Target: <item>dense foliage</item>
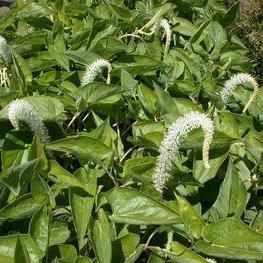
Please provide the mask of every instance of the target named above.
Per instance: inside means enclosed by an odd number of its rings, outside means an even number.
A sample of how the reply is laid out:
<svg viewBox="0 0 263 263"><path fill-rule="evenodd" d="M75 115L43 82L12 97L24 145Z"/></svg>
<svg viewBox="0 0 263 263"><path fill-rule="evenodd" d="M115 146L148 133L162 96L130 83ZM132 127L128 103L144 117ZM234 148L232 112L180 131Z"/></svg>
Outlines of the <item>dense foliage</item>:
<svg viewBox="0 0 263 263"><path fill-rule="evenodd" d="M185 263L227 262L263 262L262 158L263 148L263 97L260 90L254 99L256 88L246 84L247 75L237 75L230 79L236 73L248 73L252 68L245 45L230 29L239 9L238 2L227 10L223 0L92 0L17 0L8 15L0 18L0 70L1 75L0 118L1 164L0 187L0 262L8 262L119 263L145 262L152 263L172 262ZM192 130L183 122L185 131L189 132L182 144L176 144L177 154L169 159L169 179L165 184L162 194L154 188L153 179L160 151L160 146L168 128L184 115L194 111L205 114L215 124L209 138L209 166L202 161L203 132L200 128ZM226 103L221 97L225 82L225 87L242 84L232 91ZM178 133L183 132L175 125ZM165 155L171 150L165 148ZM252 98L252 103L246 104Z"/></svg>

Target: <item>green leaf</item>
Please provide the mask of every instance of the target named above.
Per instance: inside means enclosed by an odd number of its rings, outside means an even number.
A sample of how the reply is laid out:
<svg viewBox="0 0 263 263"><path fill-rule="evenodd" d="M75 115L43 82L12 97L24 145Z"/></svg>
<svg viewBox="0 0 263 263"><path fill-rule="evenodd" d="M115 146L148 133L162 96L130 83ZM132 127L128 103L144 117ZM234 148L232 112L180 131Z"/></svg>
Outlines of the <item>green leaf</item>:
<svg viewBox="0 0 263 263"><path fill-rule="evenodd" d="M193 75L200 81L201 79L200 65L192 57L184 50L180 48L175 49L177 50L172 50L170 53L174 54L172 55L184 62L186 66Z"/></svg>
<svg viewBox="0 0 263 263"><path fill-rule="evenodd" d="M171 122L175 121L180 115L183 115L190 111L201 111L201 110L198 105L187 99L181 98L172 98L168 93L164 91L159 88L156 88L155 91L156 91L157 99L161 112L168 114L165 116L170 120L171 117Z"/></svg>
<svg viewBox="0 0 263 263"><path fill-rule="evenodd" d="M66 70L69 71L69 61L65 54L66 49L63 37L62 35L58 35L54 41L54 44L49 46L49 50L50 54L58 63L61 66Z"/></svg>
<svg viewBox="0 0 263 263"><path fill-rule="evenodd" d="M135 158L129 159L125 162L123 170L123 177L126 179L135 178L138 180L143 180L144 178L150 182L152 181L152 178L150 176L152 175L153 169L155 166L156 159L153 157L137 157L139 158Z"/></svg>
<svg viewBox="0 0 263 263"><path fill-rule="evenodd" d="M123 253L125 258L127 258L132 255L138 246L140 242L140 236L136 234L132 233L129 233L120 239L122 250Z"/></svg>
<svg viewBox="0 0 263 263"><path fill-rule="evenodd" d="M57 65L57 61L52 57L48 51L40 51L42 52L38 52L37 56L31 57L27 59L26 60L26 61L32 72L35 72L50 69L50 67L53 67Z"/></svg>
<svg viewBox="0 0 263 263"><path fill-rule="evenodd" d="M178 94L182 94L186 95L191 96L197 95L199 91L199 89L192 81L188 80L177 80L175 85L171 87L170 88L171 91Z"/></svg>
<svg viewBox="0 0 263 263"><path fill-rule="evenodd" d="M50 220L48 210L46 206L45 206L35 213L35 214L32 218L30 224L29 231L32 237L38 246L44 256L48 247L49 239L49 222Z"/></svg>
<svg viewBox="0 0 263 263"><path fill-rule="evenodd" d="M227 33L223 27L222 26L222 25L215 21L212 21L207 28L207 36L206 41L207 49L212 51L210 55L213 59L219 58L221 51L223 48L227 43L228 42Z"/></svg>
<svg viewBox="0 0 263 263"><path fill-rule="evenodd" d="M76 156L84 164L90 161L94 161L100 163L105 160L109 162L112 158L113 153L111 148L107 147L106 145L102 143L98 140L92 138L85 133L80 134L82 135L70 136L66 137L68 138L61 139L48 144L46 147L49 150L57 151L62 152L69 153Z"/></svg>
<svg viewBox="0 0 263 263"><path fill-rule="evenodd" d="M24 244L23 244L21 239L18 237L15 250L15 261L13 262L18 263L29 263L31 262L29 256L27 249Z"/></svg>
<svg viewBox="0 0 263 263"><path fill-rule="evenodd" d="M95 139L97 139L99 140L114 151L114 155L119 159L123 156L123 145L121 141L120 135L110 126L109 120L107 120L99 124L97 128L88 133L89 136Z"/></svg>
<svg viewBox="0 0 263 263"><path fill-rule="evenodd" d="M196 28L190 21L181 17L174 17L175 25L173 28L173 32L174 31L186 36L190 36L190 37L194 35L197 29Z"/></svg>
<svg viewBox="0 0 263 263"><path fill-rule="evenodd" d="M194 43L198 41L201 38L202 34L203 34L210 23L212 21L208 20L206 21L204 21L199 27L191 38L190 41L190 43Z"/></svg>
<svg viewBox="0 0 263 263"><path fill-rule="evenodd" d="M92 40L89 47L88 51L92 51L95 46L101 41L105 38L114 34L117 28L112 25L110 25L104 30L103 30L96 34L96 35Z"/></svg>
<svg viewBox="0 0 263 263"><path fill-rule="evenodd" d="M203 263L207 262L205 259L190 249L184 246L178 242L173 241L171 244L171 248L170 246L171 251L177 255L177 261L174 262L183 263Z"/></svg>
<svg viewBox="0 0 263 263"><path fill-rule="evenodd" d="M21 82L22 89L21 91L22 95L27 95L29 94L27 85L29 85L32 81L32 73L29 67L24 59L19 55L14 52L13 51L14 60L14 64L17 76Z"/></svg>
<svg viewBox="0 0 263 263"><path fill-rule="evenodd" d="M130 73L131 74L137 74L141 75L152 72L154 70L155 70L160 67L160 62L154 58L149 57L147 56L139 55L133 56L126 56L125 61L126 62L120 62L115 64L114 70L120 72L118 71L124 70Z"/></svg>
<svg viewBox="0 0 263 263"><path fill-rule="evenodd" d="M93 237L95 248L95 252L100 263L111 263L112 258L112 254L111 233L111 227L106 215L103 209L100 209L98 213L98 219L95 221L93 229Z"/></svg>
<svg viewBox="0 0 263 263"><path fill-rule="evenodd" d="M75 187L80 188L87 192L89 191L89 186L87 186L87 184L82 182L79 178L75 176L66 170L55 161L54 160L50 160L50 168L49 175L50 179L63 185L65 185L65 187Z"/></svg>
<svg viewBox="0 0 263 263"><path fill-rule="evenodd" d="M66 223L55 221L50 225L49 232L50 239L49 240L49 246L52 246L65 243L68 239L71 233Z"/></svg>
<svg viewBox="0 0 263 263"><path fill-rule="evenodd" d="M149 197L138 191L121 188L115 188L110 192L108 193L107 198L112 208L113 212L111 219L116 222L120 223L135 224L143 224L148 225L155 224L159 224L163 225L168 224L174 224L179 223L178 213L170 208Z"/></svg>
<svg viewBox="0 0 263 263"><path fill-rule="evenodd" d="M39 262L41 258L41 252L37 246L34 241L29 235L25 234L18 234L20 235L15 235L1 236L0 239L0 261L1 259L3 263L14 263L17 242L18 238L20 239L30 258L30 263L39 263ZM21 251L19 248L19 253L20 255ZM16 261L20 263L22 261Z"/></svg>
<svg viewBox="0 0 263 263"><path fill-rule="evenodd" d="M220 221L214 224L210 224L205 227L202 235L204 240L196 241L194 248L199 252L212 256L225 258L237 260L263 260L263 235L255 232L251 229L245 224L236 219L232 218L228 218Z"/></svg>
<svg viewBox="0 0 263 263"><path fill-rule="evenodd" d="M79 249L82 249L85 244L85 240L84 239L91 216L93 206L94 202L94 197L79 189L72 188L69 193L69 199L72 212L74 225L77 233L78 239ZM96 177L92 170L88 171L82 168L76 173L76 177L80 179L83 183L87 184L87 188L89 188L89 193L96 194Z"/></svg>
<svg viewBox="0 0 263 263"><path fill-rule="evenodd" d="M121 71L121 85L122 89L132 91L134 90L138 83L139 82L135 80L132 75L127 72L128 71L122 70Z"/></svg>
<svg viewBox="0 0 263 263"><path fill-rule="evenodd" d="M120 99L119 95L124 92L122 91L120 87L112 86L114 85L109 85L102 83L91 83L86 86L81 88L80 93L81 98L85 101L88 106L91 107L96 105L113 103L120 100Z"/></svg>
<svg viewBox="0 0 263 263"><path fill-rule="evenodd" d="M53 122L64 120L64 106L60 100L58 98L46 96L33 96L24 98L26 100L36 108L44 121Z"/></svg>
<svg viewBox="0 0 263 263"><path fill-rule="evenodd" d="M241 179L241 175L242 171L234 164L232 159L230 158L228 165L227 172L224 180L220 187L219 193L217 199L210 210L209 210L207 215L214 221L216 221L221 218L224 218L228 216L234 216L240 218L243 213L246 207L248 196L248 194L245 186Z"/></svg>
<svg viewBox="0 0 263 263"><path fill-rule="evenodd" d="M125 263L133 263L137 262L137 261L140 257L143 252L144 252L145 248L146 247L142 244L140 244L133 252L130 256L125 259Z"/></svg>
<svg viewBox="0 0 263 263"><path fill-rule="evenodd" d="M177 200L179 214L181 219L184 224L186 231L192 238L196 239L200 238L202 231L202 230L205 225L205 224L202 218L195 209L191 205L186 199L178 195L176 196Z"/></svg>
<svg viewBox="0 0 263 263"><path fill-rule="evenodd" d="M204 183L214 178L222 165L226 159L228 155L228 153L222 155L220 155L214 158L212 157L209 158L209 162L211 169L209 169L205 168L203 160L195 160L193 170L193 174L194 178L200 182L200 183Z"/></svg>
<svg viewBox="0 0 263 263"><path fill-rule="evenodd" d="M128 20L128 21L131 20L132 16L132 13L128 10L130 9L123 7L125 6L118 6L113 4L107 3L107 4L110 8L114 15L116 15L119 19Z"/></svg>
<svg viewBox="0 0 263 263"><path fill-rule="evenodd" d="M46 7L45 6L38 3L32 2L33 3L29 3L23 6L23 8L19 9L17 13L17 18L21 20L31 19L34 18L47 17L51 14L51 10Z"/></svg>
<svg viewBox="0 0 263 263"><path fill-rule="evenodd" d="M57 257L61 258L62 262L68 263L72 262L76 262L75 261L77 257L77 252L75 246L67 244L61 244L57 246L56 245L57 251Z"/></svg>
<svg viewBox="0 0 263 263"><path fill-rule="evenodd" d="M140 101L144 108L146 112L152 114L150 115L154 115L157 111L156 105L157 101L157 98L155 92L146 86L144 85L140 85L138 89L138 96Z"/></svg>
<svg viewBox="0 0 263 263"><path fill-rule="evenodd" d="M39 164L39 160L33 159L35 160L29 161L23 160L25 161L21 164L16 166L10 167L9 165L10 168L2 172L0 179L0 182L3 184L11 191L12 191L17 197L30 182L35 175ZM3 156L2 157L4 160Z"/></svg>
<svg viewBox="0 0 263 263"><path fill-rule="evenodd" d="M39 210L47 201L47 196L41 194L33 196L30 194L26 194L4 207L0 210L0 221L3 220L14 220L26 218L30 217L33 213Z"/></svg>
<svg viewBox="0 0 263 263"><path fill-rule="evenodd" d="M176 263L207 263L207 261L199 255L190 249L182 245L178 242L171 242L170 245L170 250L164 249L162 249L158 247L150 247L150 248L154 253L162 258L166 259L167 258Z"/></svg>
<svg viewBox="0 0 263 263"><path fill-rule="evenodd" d="M162 258L157 255L157 252L156 254L152 253L149 258L148 263L165 263L165 259Z"/></svg>
<svg viewBox="0 0 263 263"><path fill-rule="evenodd" d="M76 263L92 263L92 260L88 257L78 257L78 260L77 258Z"/></svg>

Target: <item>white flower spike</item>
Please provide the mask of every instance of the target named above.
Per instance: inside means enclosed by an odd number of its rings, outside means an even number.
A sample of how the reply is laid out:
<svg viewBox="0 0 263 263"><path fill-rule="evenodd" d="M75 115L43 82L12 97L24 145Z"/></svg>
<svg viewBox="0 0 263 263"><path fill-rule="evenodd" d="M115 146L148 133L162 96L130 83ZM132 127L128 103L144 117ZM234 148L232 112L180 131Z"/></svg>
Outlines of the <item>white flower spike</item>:
<svg viewBox="0 0 263 263"><path fill-rule="evenodd" d="M164 57L166 57L168 53L170 46L172 35L172 31L169 23L167 19L161 19L159 23L157 23L156 27L155 25L155 30L158 30L159 28L163 28L165 37L166 37L166 40L164 53Z"/></svg>
<svg viewBox="0 0 263 263"><path fill-rule="evenodd" d="M0 86L3 87L8 87L9 85L9 78L7 72L7 67L3 67L1 68L0 66Z"/></svg>
<svg viewBox="0 0 263 263"><path fill-rule="evenodd" d="M166 38L165 50L164 55L166 56L168 53L170 46L172 35L172 31L169 23L168 20L164 19L162 19L160 23L160 27L162 27L164 29Z"/></svg>
<svg viewBox="0 0 263 263"><path fill-rule="evenodd" d="M209 159L209 151L210 145L212 141L214 132L214 128L213 121L203 113L195 112L190 112L181 117L178 118L175 123L170 126L167 133L162 142L159 150L160 154L158 158L156 167L153 176L153 180L156 190L162 193L166 182L169 177L169 173L172 167L172 164L178 152L183 141L188 134L190 132L194 129L201 127L204 133L204 139L202 153L203 151L203 159L205 168L210 168L208 161Z"/></svg>
<svg viewBox="0 0 263 263"><path fill-rule="evenodd" d="M250 83L252 86L254 90L249 100L245 106L243 110L243 113L247 111L248 108L255 98L257 94L258 90L258 84L256 80L249 74L245 73L241 73L233 75L229 80L228 80L225 82L224 87L220 93L223 103L226 104L228 103L232 93L238 85L242 85L248 83Z"/></svg>
<svg viewBox="0 0 263 263"><path fill-rule="evenodd" d="M0 35L0 57L5 61L3 62L8 63L10 61L11 55L10 50L7 43L6 39Z"/></svg>
<svg viewBox="0 0 263 263"><path fill-rule="evenodd" d="M102 72L102 68L104 68L106 67L108 71L107 80L106 84L110 84L111 80L111 76L110 76L112 68L111 63L108 61L104 59L97 59L96 61L89 65L87 67L82 79L81 84L83 86L93 82L98 74Z"/></svg>
<svg viewBox="0 0 263 263"><path fill-rule="evenodd" d="M17 99L15 100L9 104L8 109L8 117L11 123L14 127L14 128L19 129L19 122L23 122L27 124L35 135L36 135L40 138L43 143L49 142L49 138L47 129L44 124L42 119L39 115L34 107L28 102L23 99Z"/></svg>
<svg viewBox="0 0 263 263"><path fill-rule="evenodd" d="M207 258L206 259L207 263L217 263L217 261L215 259Z"/></svg>
<svg viewBox="0 0 263 263"><path fill-rule="evenodd" d="M158 21L152 26L152 27L150 32L145 32L140 29L136 31L135 30L135 34L138 34L150 36L159 31L161 27L164 31L164 35L166 38L165 48L164 52L164 56L165 58L169 51L172 35L172 31L168 20L166 19L162 19ZM125 36L127 36L126 34Z"/></svg>

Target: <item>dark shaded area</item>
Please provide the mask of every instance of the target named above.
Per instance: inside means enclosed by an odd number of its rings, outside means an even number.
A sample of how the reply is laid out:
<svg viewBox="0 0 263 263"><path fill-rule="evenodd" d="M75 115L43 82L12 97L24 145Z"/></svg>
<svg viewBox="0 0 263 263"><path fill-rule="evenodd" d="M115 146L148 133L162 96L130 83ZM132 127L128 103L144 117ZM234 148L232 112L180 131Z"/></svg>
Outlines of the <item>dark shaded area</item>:
<svg viewBox="0 0 263 263"><path fill-rule="evenodd" d="M9 6L13 3L13 0L0 0L0 7Z"/></svg>
<svg viewBox="0 0 263 263"><path fill-rule="evenodd" d="M263 29L263 0L240 0L240 17L239 21L235 25L234 29L250 49L251 59L255 62L256 66L255 71L258 80L263 81L263 33L262 35ZM229 7L237 1L231 0L225 0L226 5Z"/></svg>

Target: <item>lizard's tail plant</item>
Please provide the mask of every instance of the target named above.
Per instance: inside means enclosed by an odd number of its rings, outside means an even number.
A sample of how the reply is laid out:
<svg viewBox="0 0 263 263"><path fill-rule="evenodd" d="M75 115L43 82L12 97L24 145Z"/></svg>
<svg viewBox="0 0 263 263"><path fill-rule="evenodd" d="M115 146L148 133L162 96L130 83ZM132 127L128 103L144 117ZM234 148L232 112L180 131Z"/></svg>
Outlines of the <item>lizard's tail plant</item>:
<svg viewBox="0 0 263 263"><path fill-rule="evenodd" d="M214 128L213 121L208 117L204 114L197 112L191 112L186 114L182 117L179 117L175 123L170 126L166 135L162 142L159 150L160 152L155 169L153 176L154 188L162 194L166 182L169 177L169 173L172 167L173 162L175 158L179 151L181 145L186 136L194 129L201 127L204 133L204 139L202 152L203 156L203 160L205 168L210 168L208 161L209 161L209 151L210 145L212 141L214 132Z"/></svg>
<svg viewBox="0 0 263 263"><path fill-rule="evenodd" d="M11 123L15 129L19 129L19 122L23 122L27 124L35 135L39 137L42 142L45 143L49 141L49 138L48 131L42 119L33 106L29 103L23 99L17 99L15 100L9 104L8 109L8 117Z"/></svg>
<svg viewBox="0 0 263 263"><path fill-rule="evenodd" d="M245 106L243 110L243 113L245 113L255 98L257 94L258 90L258 84L256 80L249 74L244 73L240 73L234 75L228 80L225 82L224 87L220 93L223 103L226 104L228 103L232 93L238 85L242 85L248 83L250 83L252 86L254 90L249 100Z"/></svg>
<svg viewBox="0 0 263 263"><path fill-rule="evenodd" d="M84 86L88 84L93 82L98 74L101 73L103 68L107 68L108 73L107 75L107 79L106 83L109 84L111 83L111 73L112 67L110 62L104 59L97 59L97 60L92 63L93 64L88 65L84 74L81 81L81 85Z"/></svg>

